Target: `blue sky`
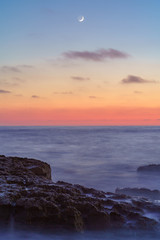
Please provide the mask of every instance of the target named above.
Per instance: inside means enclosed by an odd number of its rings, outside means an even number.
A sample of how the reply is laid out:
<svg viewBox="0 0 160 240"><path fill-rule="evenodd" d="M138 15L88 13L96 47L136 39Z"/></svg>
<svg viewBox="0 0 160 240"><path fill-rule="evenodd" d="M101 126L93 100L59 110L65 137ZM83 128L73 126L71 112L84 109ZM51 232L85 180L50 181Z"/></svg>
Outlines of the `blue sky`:
<svg viewBox="0 0 160 240"><path fill-rule="evenodd" d="M159 58L159 54L157 50L159 46L160 38L159 21L160 23L160 1L156 0L136 0L132 1L126 0L83 0L79 1L75 0L13 0L1 0L0 15L0 31L1 37L0 41L1 49L1 61L6 62L27 61L37 61L53 57L68 49L79 50L89 49L92 50L102 47L107 47L119 48L130 52L134 55L138 55L143 57ZM85 22L82 24L78 23L77 18L80 14L85 16Z"/></svg>

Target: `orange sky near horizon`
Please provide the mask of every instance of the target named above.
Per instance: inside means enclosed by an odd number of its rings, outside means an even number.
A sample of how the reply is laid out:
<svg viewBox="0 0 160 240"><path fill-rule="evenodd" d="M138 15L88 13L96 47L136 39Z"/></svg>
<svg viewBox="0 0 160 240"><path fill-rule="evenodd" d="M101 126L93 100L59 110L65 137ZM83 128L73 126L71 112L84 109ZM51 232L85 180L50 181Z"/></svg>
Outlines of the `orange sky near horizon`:
<svg viewBox="0 0 160 240"><path fill-rule="evenodd" d="M156 78L150 77L147 78L147 70L146 76L142 77L131 75L127 75L128 69L121 75L122 68L121 67L124 63L118 62L120 71L114 72L114 64L112 67L113 74L107 72L106 67L101 68L101 75L98 69L99 77L88 65L88 74L74 74L70 68L66 70L62 68L63 72L58 77L59 67L49 70L49 68L42 71L42 65L38 72L38 67L35 69L28 69L23 72L18 74L11 71L7 73L7 78L17 80L16 84L4 84L3 90L0 95L0 125L159 125L160 111L160 85ZM124 79L131 82L123 82ZM27 81L25 76L29 76ZM80 72L82 65L78 71ZM5 78L6 73L3 74ZM140 82L134 82L135 80Z"/></svg>
<svg viewBox="0 0 160 240"><path fill-rule="evenodd" d="M43 125L47 126L74 126L78 125L87 126L92 125L90 126L101 125L99 126L108 125L147 125L160 125L160 108L107 108L73 109L41 109L27 108L25 109L1 109L0 113L1 117L0 121L0 125L9 126L7 125L23 126L27 125L30 126L35 125L39 126Z"/></svg>

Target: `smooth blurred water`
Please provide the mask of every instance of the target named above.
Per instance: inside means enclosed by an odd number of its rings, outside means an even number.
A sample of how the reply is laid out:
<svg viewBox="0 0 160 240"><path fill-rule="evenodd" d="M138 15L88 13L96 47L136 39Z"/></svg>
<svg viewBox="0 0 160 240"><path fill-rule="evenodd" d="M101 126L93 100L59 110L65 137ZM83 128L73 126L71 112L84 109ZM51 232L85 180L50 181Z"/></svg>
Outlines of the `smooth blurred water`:
<svg viewBox="0 0 160 240"><path fill-rule="evenodd" d="M131 127L125 126L127 127L0 127L0 154L15 156L36 158L45 161L51 165L52 169L52 177L53 181L61 180L73 183L77 183L107 191L113 191L118 187L146 187L152 189L160 189L160 185L159 176L149 176L138 174L136 170L138 166L154 163L160 163L160 127L147 127L137 126Z"/></svg>
<svg viewBox="0 0 160 240"><path fill-rule="evenodd" d="M113 191L118 187L146 187L152 189L160 189L160 177L157 175L146 175L138 174L136 170L138 166L154 163L160 163L160 127L129 127L124 127L0 127L0 153L9 156L29 157L39 159L45 161L51 165L52 169L52 177L53 181L61 180L76 183L106 191ZM52 240L97 240L102 239L111 240L138 240L143 239L147 240L160 239L160 233L156 232L130 231L88 232L82 234L65 232L57 233L39 232L15 229L13 224L6 230L0 230L0 239L15 240Z"/></svg>
<svg viewBox="0 0 160 240"><path fill-rule="evenodd" d="M104 231L99 232L95 231L91 232L79 233L64 232L58 233L47 233L42 231L38 232L34 231L30 231L30 232L22 230L16 230L18 231L10 232L3 232L5 231L0 232L0 240L54 240L104 240L153 240L159 240L160 238L160 234L159 232L147 231L138 231L130 230L126 231L122 230L109 231L103 232Z"/></svg>

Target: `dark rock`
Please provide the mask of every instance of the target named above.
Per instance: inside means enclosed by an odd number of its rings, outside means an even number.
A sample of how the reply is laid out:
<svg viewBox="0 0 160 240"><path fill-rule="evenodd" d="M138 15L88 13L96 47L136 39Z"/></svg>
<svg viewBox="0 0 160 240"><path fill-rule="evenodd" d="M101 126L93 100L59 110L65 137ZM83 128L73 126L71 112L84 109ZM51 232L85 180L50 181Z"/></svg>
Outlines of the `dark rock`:
<svg viewBox="0 0 160 240"><path fill-rule="evenodd" d="M91 212L88 214L87 215L84 220L86 225L88 229L93 230L103 230L110 227L110 218L108 213L103 211L100 211L96 209L95 210Z"/></svg>
<svg viewBox="0 0 160 240"><path fill-rule="evenodd" d="M122 227L124 225L125 221L124 217L118 213L114 212L112 212L110 213L111 225L113 227Z"/></svg>
<svg viewBox="0 0 160 240"><path fill-rule="evenodd" d="M156 225L156 221L153 219L149 219L145 217L140 215L139 213L134 213L132 212L128 214L128 218L132 223L131 222L132 227L134 226L139 229L147 229L147 230L151 229Z"/></svg>
<svg viewBox="0 0 160 240"><path fill-rule="evenodd" d="M145 226L145 228L154 227L157 222L145 216L143 212L155 213L160 215L160 207L153 203L141 198L135 199L131 199L126 192L121 191L116 193L107 193L75 184L76 185L60 181L54 184L51 180L51 170L49 165L41 161L27 158L7 157L0 155L0 224L9 224L10 220L13 219L15 224L44 227L48 226L52 229L59 228L68 228L78 231L82 231L86 229L97 230L107 229L111 227L131 227L137 228L140 226Z"/></svg>
<svg viewBox="0 0 160 240"><path fill-rule="evenodd" d="M118 194L124 194L130 196L134 196L147 198L153 200L159 200L160 198L160 191L156 190L152 190L145 188L123 188L121 189L117 188L115 192Z"/></svg>
<svg viewBox="0 0 160 240"><path fill-rule="evenodd" d="M78 211L75 207L71 207L69 206L67 207L66 207L62 214L62 222L64 222L64 223L68 228L75 229L77 231L82 232L84 229L84 225L82 216L80 211Z"/></svg>
<svg viewBox="0 0 160 240"><path fill-rule="evenodd" d="M106 211L104 211L96 206L96 202L90 201L91 202L85 201L81 202L78 202L80 203L76 204L77 209L81 212L84 218L84 222L87 229L97 230L98 229L104 229L108 228L110 224L110 220L109 215Z"/></svg>
<svg viewBox="0 0 160 240"><path fill-rule="evenodd" d="M129 212L128 216L127 216L129 220L137 220L142 216L138 213L132 212Z"/></svg>
<svg viewBox="0 0 160 240"><path fill-rule="evenodd" d="M133 213L135 212L139 212L139 209L136 207L128 203L117 203L112 207L112 211L113 211L124 216L129 216L127 215L131 212Z"/></svg>
<svg viewBox="0 0 160 240"><path fill-rule="evenodd" d="M152 229L156 226L157 222L153 219L149 219L145 217L141 217L143 216L139 217L136 223L139 229L144 229L148 230Z"/></svg>
<svg viewBox="0 0 160 240"><path fill-rule="evenodd" d="M139 172L148 172L155 173L157 173L155 172L160 173L160 164L149 164L151 165L142 166L138 167L137 170Z"/></svg>
<svg viewBox="0 0 160 240"><path fill-rule="evenodd" d="M28 169L34 173L36 174L34 175L41 176L42 176L48 179L51 179L51 173L52 172L48 171L48 165L47 168L45 164L43 167L38 166L34 166Z"/></svg>
<svg viewBox="0 0 160 240"><path fill-rule="evenodd" d="M33 178L34 181L35 179L40 180L39 178L43 178L47 180L51 180L51 170L50 165L46 163L39 160L25 158L11 157L6 157L2 155L0 157L0 168L2 172L3 170L3 176L5 176L9 178L13 181L19 180L20 176L21 178L20 180L22 184L22 180L23 178L23 182L29 180L30 182Z"/></svg>

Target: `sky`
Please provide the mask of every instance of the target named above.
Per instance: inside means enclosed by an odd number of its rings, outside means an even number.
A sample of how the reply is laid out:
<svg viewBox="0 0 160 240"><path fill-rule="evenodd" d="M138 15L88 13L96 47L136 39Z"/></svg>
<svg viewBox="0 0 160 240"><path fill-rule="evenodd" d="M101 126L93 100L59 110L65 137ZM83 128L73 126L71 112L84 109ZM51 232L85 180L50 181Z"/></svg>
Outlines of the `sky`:
<svg viewBox="0 0 160 240"><path fill-rule="evenodd" d="M0 0L0 125L101 125L160 125L160 30L159 26L160 20L160 0L154 0L44 0ZM84 22L79 22L80 16L84 16Z"/></svg>

